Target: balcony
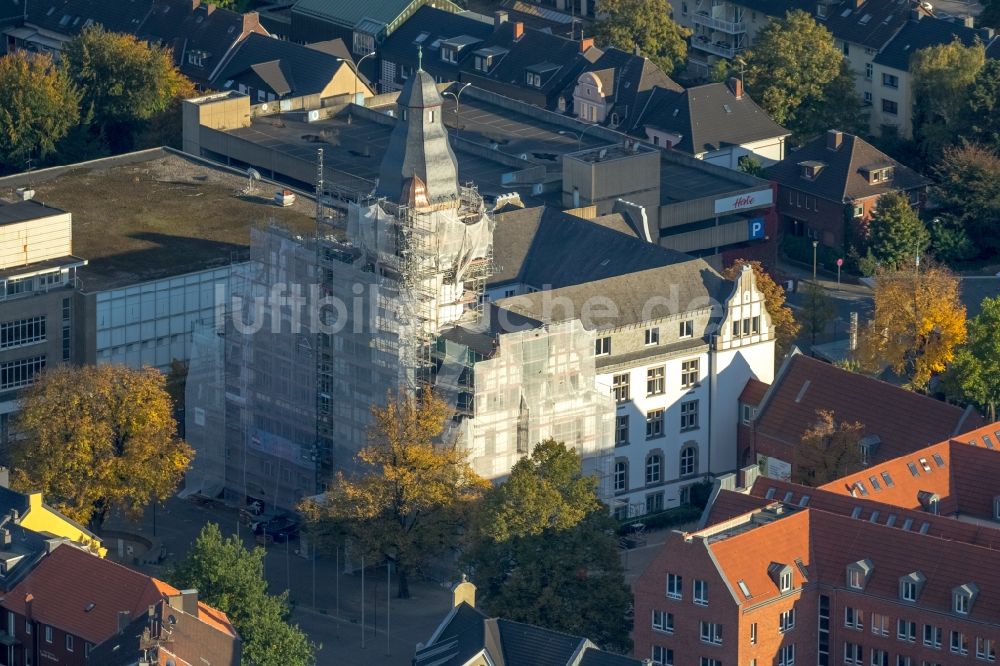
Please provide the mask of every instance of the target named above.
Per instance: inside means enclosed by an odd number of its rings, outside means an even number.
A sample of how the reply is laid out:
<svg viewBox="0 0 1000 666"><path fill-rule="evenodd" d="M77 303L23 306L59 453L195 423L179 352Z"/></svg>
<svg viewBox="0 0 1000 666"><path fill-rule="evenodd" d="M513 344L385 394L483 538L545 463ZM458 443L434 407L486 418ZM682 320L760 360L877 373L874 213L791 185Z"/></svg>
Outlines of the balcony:
<svg viewBox="0 0 1000 666"><path fill-rule="evenodd" d="M694 23L700 25L729 34L742 34L746 32L746 26L744 22L740 21L731 21L713 17L706 12L696 12L692 14L692 19Z"/></svg>
<svg viewBox="0 0 1000 666"><path fill-rule="evenodd" d="M694 36L691 40L691 44L692 48L707 52L727 59L732 59L735 55L743 50L743 47L738 47L725 42L715 41L711 41L707 36Z"/></svg>

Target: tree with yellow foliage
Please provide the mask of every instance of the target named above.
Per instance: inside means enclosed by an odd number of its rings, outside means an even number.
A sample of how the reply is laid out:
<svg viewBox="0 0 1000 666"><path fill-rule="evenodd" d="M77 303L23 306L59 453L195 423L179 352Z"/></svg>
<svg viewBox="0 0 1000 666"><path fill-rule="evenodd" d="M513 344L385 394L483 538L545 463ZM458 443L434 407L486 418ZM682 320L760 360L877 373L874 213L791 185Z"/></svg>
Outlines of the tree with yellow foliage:
<svg viewBox="0 0 1000 666"><path fill-rule="evenodd" d="M775 329L776 342L775 359L778 364L783 357L800 331L800 325L796 320L790 307L785 304L786 299L784 290L775 281L759 261L755 260L737 259L721 273L726 280L735 280L739 275L744 265L749 265L754 272L757 287L764 296L765 306L770 316Z"/></svg>
<svg viewBox="0 0 1000 666"><path fill-rule="evenodd" d="M864 426L858 422L837 421L832 411L818 410L816 422L802 434L800 444L795 453L795 465L793 480L797 483L814 486L826 484L844 476L860 470L863 465L860 442L864 435Z"/></svg>
<svg viewBox="0 0 1000 666"><path fill-rule="evenodd" d="M178 437L171 401L165 387L165 378L158 370L147 367L140 370L114 365L61 367L44 372L36 383L24 393L17 427L19 436L12 438L10 449L14 486L23 491L43 491L46 500L66 515L83 524L100 527L111 510L120 510L133 519L140 517L151 500L164 501L174 493L194 454L191 448Z"/></svg>
<svg viewBox="0 0 1000 666"><path fill-rule="evenodd" d="M473 472L464 454L452 441L439 442L446 420L450 415L447 406L428 389L418 395L389 395L385 406L372 408L374 422L369 432L369 442L356 456L359 473L349 476L339 472L332 487L320 501L308 500L300 507L313 537L326 546L345 535L373 561L394 560L398 574L398 597L409 597L408 576L418 571L429 561L458 543L458 530L488 484Z"/></svg>
<svg viewBox="0 0 1000 666"><path fill-rule="evenodd" d="M894 270L881 270L876 273L874 291L874 316L862 336L860 360L868 370L877 371L886 366L908 379L910 389L923 391L934 374L943 372L955 356L956 347L966 341L966 311L959 298L960 279L945 267L933 264L927 265L916 262L913 267Z"/></svg>

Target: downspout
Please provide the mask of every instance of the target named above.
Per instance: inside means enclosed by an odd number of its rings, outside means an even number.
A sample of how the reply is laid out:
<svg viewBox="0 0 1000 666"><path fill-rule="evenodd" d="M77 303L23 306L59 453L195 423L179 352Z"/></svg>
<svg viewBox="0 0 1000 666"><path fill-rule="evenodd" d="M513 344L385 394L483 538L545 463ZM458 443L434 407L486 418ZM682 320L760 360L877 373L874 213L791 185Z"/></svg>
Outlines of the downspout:
<svg viewBox="0 0 1000 666"><path fill-rule="evenodd" d="M712 474L712 458L711 456L713 448L712 431L712 424L714 419L716 407L717 373L716 351L718 334L713 334L710 341L708 360L709 366L709 416L707 426L708 451L707 460L707 466L708 474Z"/></svg>

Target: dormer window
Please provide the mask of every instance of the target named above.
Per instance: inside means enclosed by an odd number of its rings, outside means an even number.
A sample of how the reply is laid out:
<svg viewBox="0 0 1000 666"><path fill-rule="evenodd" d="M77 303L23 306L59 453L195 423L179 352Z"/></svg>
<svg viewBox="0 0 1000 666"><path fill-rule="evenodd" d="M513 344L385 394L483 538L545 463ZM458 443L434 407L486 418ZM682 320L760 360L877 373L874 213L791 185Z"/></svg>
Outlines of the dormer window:
<svg viewBox="0 0 1000 666"><path fill-rule="evenodd" d="M874 457L880 443L880 438L876 435L867 435L859 441L859 449L861 461L862 464L867 466L873 461Z"/></svg>
<svg viewBox="0 0 1000 666"><path fill-rule="evenodd" d="M909 602L916 602L918 598L926 579L924 575L917 570L900 578L899 583L899 596L902 601Z"/></svg>
<svg viewBox="0 0 1000 666"><path fill-rule="evenodd" d="M542 84L541 83L541 77L539 74L531 72L526 72L526 84L531 87L540 88Z"/></svg>
<svg viewBox="0 0 1000 666"><path fill-rule="evenodd" d="M814 180L818 176L825 166L824 163L817 161L810 160L799 163L802 177L808 180Z"/></svg>
<svg viewBox="0 0 1000 666"><path fill-rule="evenodd" d="M440 52L441 56L441 60L446 62L453 63L457 63L457 51L454 47L442 45Z"/></svg>
<svg viewBox="0 0 1000 666"><path fill-rule="evenodd" d="M889 166L881 166L879 167L872 167L865 170L868 182L871 184L875 184L887 182L891 180L893 175L893 167Z"/></svg>
<svg viewBox="0 0 1000 666"><path fill-rule="evenodd" d="M995 496L993 500L993 516L994 520L1000 521L1000 496Z"/></svg>
<svg viewBox="0 0 1000 666"><path fill-rule="evenodd" d="M978 594L978 586L974 583L968 583L957 587L952 590L952 608L953 612L963 615L969 614Z"/></svg>
<svg viewBox="0 0 1000 666"><path fill-rule="evenodd" d="M938 506L940 498L938 494L928 491L920 490L917 494L919 503L925 511L938 515Z"/></svg>
<svg viewBox="0 0 1000 666"><path fill-rule="evenodd" d="M873 572L873 563L868 559L864 559L848 565L846 570L848 587L855 590L863 590L866 586Z"/></svg>
<svg viewBox="0 0 1000 666"><path fill-rule="evenodd" d="M783 563L773 562L769 567L768 573L772 580L776 585L781 593L792 591L794 585L793 572L792 568L788 565Z"/></svg>
<svg viewBox="0 0 1000 666"><path fill-rule="evenodd" d="M492 62L492 56L487 56L477 55L475 59L475 69L484 72L488 72L491 66Z"/></svg>

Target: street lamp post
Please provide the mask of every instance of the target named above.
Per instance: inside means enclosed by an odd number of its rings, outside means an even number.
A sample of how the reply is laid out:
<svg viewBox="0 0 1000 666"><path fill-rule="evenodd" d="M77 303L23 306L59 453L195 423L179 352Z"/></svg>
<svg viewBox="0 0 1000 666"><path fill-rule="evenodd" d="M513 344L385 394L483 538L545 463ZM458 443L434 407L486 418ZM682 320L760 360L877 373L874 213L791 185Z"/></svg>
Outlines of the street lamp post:
<svg viewBox="0 0 1000 666"><path fill-rule="evenodd" d="M356 64L349 59L337 57L336 60L347 64L351 67L355 74L354 97L356 101L357 95L358 81L360 77L359 69L364 60L376 54L377 52L373 51L360 58Z"/></svg>
<svg viewBox="0 0 1000 666"><path fill-rule="evenodd" d="M456 102L455 108L456 118L458 117L459 113L459 104L460 96L464 90L472 84L471 83L467 83L460 87L457 93L455 93L448 91L442 93L442 96L450 96L454 98Z"/></svg>
<svg viewBox="0 0 1000 666"><path fill-rule="evenodd" d="M582 143L582 139L586 132L597 125L595 124L587 124L582 131L578 133L574 131L560 130L559 129L558 134L563 135L576 135L578 139L577 151L581 150Z"/></svg>
<svg viewBox="0 0 1000 666"><path fill-rule="evenodd" d="M817 277L817 256L818 240L812 240L813 252L813 280L815 284Z"/></svg>

